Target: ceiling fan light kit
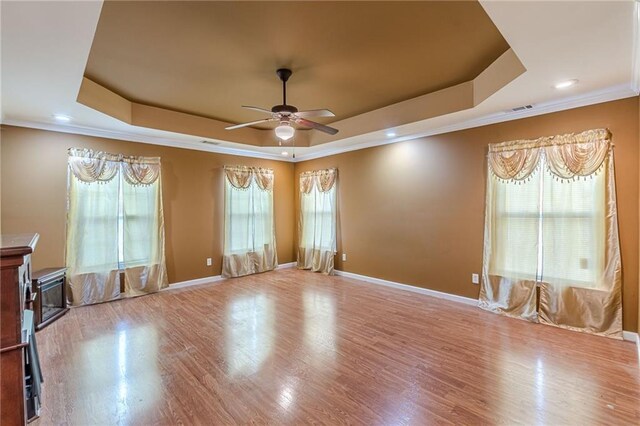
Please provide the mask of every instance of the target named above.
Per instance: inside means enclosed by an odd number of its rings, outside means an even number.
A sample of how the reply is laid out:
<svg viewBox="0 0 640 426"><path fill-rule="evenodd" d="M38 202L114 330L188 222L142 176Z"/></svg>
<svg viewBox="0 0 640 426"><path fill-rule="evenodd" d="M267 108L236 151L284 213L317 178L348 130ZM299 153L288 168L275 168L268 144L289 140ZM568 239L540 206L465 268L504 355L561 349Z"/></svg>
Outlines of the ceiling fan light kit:
<svg viewBox="0 0 640 426"><path fill-rule="evenodd" d="M295 133L294 123L306 127L322 131L333 136L338 133L337 129L306 119L306 117L332 117L336 116L329 110L323 109L300 111L294 106L286 104L286 84L292 73L291 69L281 68L276 71L277 75L282 82L283 86L283 103L280 105L275 105L269 110L263 108L251 106L243 106L241 107L272 115L272 117L256 121L234 125L226 127L226 130L232 130L262 123L276 121L280 123L275 129L275 135L283 141L287 141L293 137Z"/></svg>
<svg viewBox="0 0 640 426"><path fill-rule="evenodd" d="M278 138L284 141L286 141L290 139L294 136L295 130L288 122L281 122L280 125L275 128L275 133Z"/></svg>

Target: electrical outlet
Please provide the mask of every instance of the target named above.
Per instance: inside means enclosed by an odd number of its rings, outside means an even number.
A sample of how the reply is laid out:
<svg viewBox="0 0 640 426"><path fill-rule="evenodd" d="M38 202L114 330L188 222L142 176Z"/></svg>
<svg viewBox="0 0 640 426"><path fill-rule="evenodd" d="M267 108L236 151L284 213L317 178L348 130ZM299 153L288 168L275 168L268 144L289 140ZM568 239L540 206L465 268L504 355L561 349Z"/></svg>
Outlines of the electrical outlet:
<svg viewBox="0 0 640 426"><path fill-rule="evenodd" d="M347 261L347 255L346 253L342 253L342 261Z"/></svg>
<svg viewBox="0 0 640 426"><path fill-rule="evenodd" d="M472 283L475 284L479 284L479 274L473 273L472 276Z"/></svg>
<svg viewBox="0 0 640 426"><path fill-rule="evenodd" d="M208 266L212 266L212 258L207 258L206 261L206 265Z"/></svg>

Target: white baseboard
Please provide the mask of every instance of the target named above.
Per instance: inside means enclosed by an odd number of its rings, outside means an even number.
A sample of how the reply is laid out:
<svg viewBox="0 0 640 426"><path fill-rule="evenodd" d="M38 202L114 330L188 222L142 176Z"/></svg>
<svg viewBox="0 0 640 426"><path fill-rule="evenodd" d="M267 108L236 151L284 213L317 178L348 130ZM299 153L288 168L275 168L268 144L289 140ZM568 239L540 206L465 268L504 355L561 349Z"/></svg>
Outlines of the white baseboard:
<svg viewBox="0 0 640 426"><path fill-rule="evenodd" d="M185 281L174 283L163 289L162 291L174 290L198 285L215 283L227 279L219 275L206 277ZM281 264L276 267L276 270L286 269L293 268L297 265L297 262L288 262L290 263Z"/></svg>
<svg viewBox="0 0 640 426"><path fill-rule="evenodd" d="M214 283L225 280L221 275L212 276L206 277L185 281L174 283L163 289L162 291L174 290L197 285L208 284Z"/></svg>
<svg viewBox="0 0 640 426"><path fill-rule="evenodd" d="M638 333L627 331L623 331L623 339L627 341L630 341L635 343L637 347L638 356L638 360L640 363L640 333Z"/></svg>
<svg viewBox="0 0 640 426"><path fill-rule="evenodd" d="M297 262L290 262L288 263L282 264L277 266L276 269L276 270L285 269L295 268L297 266Z"/></svg>
<svg viewBox="0 0 640 426"><path fill-rule="evenodd" d="M380 285L427 295L439 298L475 306L477 306L478 301L475 299L428 289L381 279L366 276L344 271L335 270L336 275L342 276L374 284Z"/></svg>
<svg viewBox="0 0 640 426"><path fill-rule="evenodd" d="M638 333L629 331L623 331L623 340L632 342L637 343L638 339Z"/></svg>
<svg viewBox="0 0 640 426"><path fill-rule="evenodd" d="M376 278L339 270L335 270L336 275L351 278L368 283L385 286L402 290L409 291L456 302L463 303L469 305L477 306L478 301L475 299L428 289ZM629 331L623 331L623 340L634 342L638 345L639 358L640 360L640 336L638 333Z"/></svg>

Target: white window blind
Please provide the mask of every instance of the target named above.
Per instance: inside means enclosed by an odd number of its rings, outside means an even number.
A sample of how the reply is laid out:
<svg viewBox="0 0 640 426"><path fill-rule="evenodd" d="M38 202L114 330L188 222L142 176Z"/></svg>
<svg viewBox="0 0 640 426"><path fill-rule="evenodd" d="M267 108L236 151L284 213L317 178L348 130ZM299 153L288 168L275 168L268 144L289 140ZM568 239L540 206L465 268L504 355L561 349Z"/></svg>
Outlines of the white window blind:
<svg viewBox="0 0 640 426"><path fill-rule="evenodd" d="M225 224L226 228L225 237L225 254L238 254L261 251L265 246L274 244L273 193L259 188L254 184L245 189L237 189L226 180L225 203Z"/></svg>
<svg viewBox="0 0 640 426"><path fill-rule="evenodd" d="M494 203L496 221L494 226L496 249L495 264L492 269L498 274L515 278L551 282L555 284L578 285L582 287L596 288L604 267L604 255L603 250L605 235L604 223L605 195L605 180L601 173L568 183L556 178L545 170L544 158L541 170L534 172L526 183L507 183L495 186Z"/></svg>

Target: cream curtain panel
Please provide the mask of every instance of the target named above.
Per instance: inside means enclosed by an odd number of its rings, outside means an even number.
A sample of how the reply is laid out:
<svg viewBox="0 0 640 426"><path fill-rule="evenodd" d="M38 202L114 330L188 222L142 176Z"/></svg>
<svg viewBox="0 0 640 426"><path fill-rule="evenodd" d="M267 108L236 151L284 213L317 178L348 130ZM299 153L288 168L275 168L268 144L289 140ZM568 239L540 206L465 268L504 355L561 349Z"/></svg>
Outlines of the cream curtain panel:
<svg viewBox="0 0 640 426"><path fill-rule="evenodd" d="M616 204L613 147L608 129L598 129L581 133L489 145L483 274L479 305L483 308L507 315L578 331L618 338L622 338L621 263ZM539 287L539 303L535 296Z"/></svg>
<svg viewBox="0 0 640 426"><path fill-rule="evenodd" d="M164 229L161 191L160 158L128 157L83 149L70 149L68 159L68 190L66 250L65 255L68 272L69 303L76 306L96 303L154 292L168 285L164 254ZM121 272L124 272L124 292L121 292Z"/></svg>
<svg viewBox="0 0 640 426"><path fill-rule="evenodd" d="M225 166L225 234L222 273L223 277L236 277L273 270L277 265L277 260L273 198L274 178L273 170L269 169L240 166Z"/></svg>
<svg viewBox="0 0 640 426"><path fill-rule="evenodd" d="M164 246L165 248L164 220L162 200L161 173L160 159L156 157L143 158L139 157L124 157L121 165L123 173L123 180L122 202L124 223L123 242L123 254L126 296L135 296L156 292L168 286Z"/></svg>
<svg viewBox="0 0 640 426"><path fill-rule="evenodd" d="M301 173L299 180L301 207L298 226L299 244L297 263L298 269L307 269L325 274L332 274L334 269L334 256L336 252L336 235L337 197L336 192L338 172L335 168Z"/></svg>
<svg viewBox="0 0 640 426"><path fill-rule="evenodd" d="M72 149L69 153L68 162L68 183L66 255L68 302L73 305L84 305L117 299L121 296L118 241L119 227L118 207L119 199L119 176L120 168L118 158L104 153Z"/></svg>

